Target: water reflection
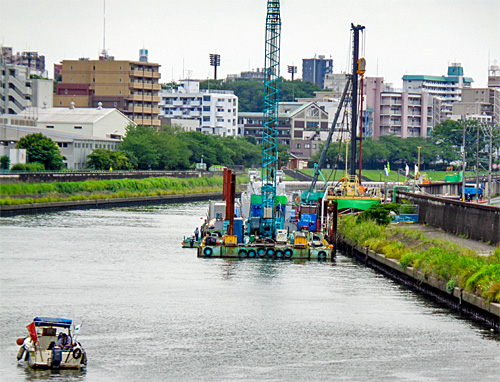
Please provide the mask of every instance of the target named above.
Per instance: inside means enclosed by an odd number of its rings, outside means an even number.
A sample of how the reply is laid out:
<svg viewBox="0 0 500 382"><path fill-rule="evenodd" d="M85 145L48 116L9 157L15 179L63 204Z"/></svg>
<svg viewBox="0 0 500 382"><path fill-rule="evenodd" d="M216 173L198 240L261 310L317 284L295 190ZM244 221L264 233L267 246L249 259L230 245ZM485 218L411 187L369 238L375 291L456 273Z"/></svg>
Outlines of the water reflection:
<svg viewBox="0 0 500 382"><path fill-rule="evenodd" d="M85 380L86 374L86 370L54 370L32 369L23 365L18 365L18 368L22 368L25 375L25 381L38 381L42 380L59 381L76 381Z"/></svg>

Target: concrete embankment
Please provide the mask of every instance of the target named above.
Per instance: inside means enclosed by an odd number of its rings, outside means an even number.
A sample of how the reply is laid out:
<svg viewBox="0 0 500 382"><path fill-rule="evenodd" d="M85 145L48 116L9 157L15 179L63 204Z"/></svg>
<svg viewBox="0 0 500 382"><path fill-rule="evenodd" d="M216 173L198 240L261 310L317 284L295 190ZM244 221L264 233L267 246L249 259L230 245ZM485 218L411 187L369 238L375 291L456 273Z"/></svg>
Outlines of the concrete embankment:
<svg viewBox="0 0 500 382"><path fill-rule="evenodd" d="M143 197L105 199L70 201L16 205L0 205L0 217L28 214L46 213L65 210L121 207L137 205L169 204L174 203L181 203L197 201L202 201L221 198L221 192L215 192L213 193L201 193L187 194L167 195Z"/></svg>
<svg viewBox="0 0 500 382"><path fill-rule="evenodd" d="M422 274L422 272L411 267L403 268L397 260L388 258L371 250L367 247L361 247L344 237L339 237L339 249L341 249L344 255L355 258L368 266L377 270L392 279L414 290L418 291L443 303L455 310L478 321L496 330L500 330L500 304L496 303L489 303L484 299L464 290L456 287L452 290L448 290L446 283L432 276Z"/></svg>

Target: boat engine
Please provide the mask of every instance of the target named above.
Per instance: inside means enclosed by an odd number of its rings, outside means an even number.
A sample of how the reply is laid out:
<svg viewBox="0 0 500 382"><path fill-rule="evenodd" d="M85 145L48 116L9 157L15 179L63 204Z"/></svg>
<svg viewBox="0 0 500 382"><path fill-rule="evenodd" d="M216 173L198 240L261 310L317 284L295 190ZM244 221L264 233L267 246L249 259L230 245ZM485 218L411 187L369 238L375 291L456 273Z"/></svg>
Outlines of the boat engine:
<svg viewBox="0 0 500 382"><path fill-rule="evenodd" d="M51 361L52 359L51 366L53 368L59 368L60 364L62 360L62 350L60 347L56 346L52 349L52 354Z"/></svg>

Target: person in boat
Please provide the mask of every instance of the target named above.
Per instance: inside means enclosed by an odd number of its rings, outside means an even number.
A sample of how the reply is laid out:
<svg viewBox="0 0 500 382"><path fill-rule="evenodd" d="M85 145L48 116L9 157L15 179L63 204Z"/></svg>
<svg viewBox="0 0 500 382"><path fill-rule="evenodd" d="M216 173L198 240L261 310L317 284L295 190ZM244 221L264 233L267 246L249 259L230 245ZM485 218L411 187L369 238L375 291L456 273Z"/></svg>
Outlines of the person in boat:
<svg viewBox="0 0 500 382"><path fill-rule="evenodd" d="M69 350L71 347L71 337L66 334L64 332L60 334L58 338L57 345L58 346L63 350Z"/></svg>

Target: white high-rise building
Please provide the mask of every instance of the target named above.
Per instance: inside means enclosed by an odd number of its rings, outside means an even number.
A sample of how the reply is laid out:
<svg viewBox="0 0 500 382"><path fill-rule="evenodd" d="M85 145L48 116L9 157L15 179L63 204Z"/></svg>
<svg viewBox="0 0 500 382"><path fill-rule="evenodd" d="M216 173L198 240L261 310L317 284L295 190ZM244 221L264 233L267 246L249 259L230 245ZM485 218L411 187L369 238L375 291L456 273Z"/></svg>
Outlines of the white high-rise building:
<svg viewBox="0 0 500 382"><path fill-rule="evenodd" d="M403 84L404 92L411 93L427 93L433 97L433 105L434 111L433 124L434 126L441 122L450 118L452 114L452 107L453 103L460 101L461 97L462 89L466 88L470 88L473 81L472 78L464 77L464 72L460 63L452 63L448 68L448 76L412 75L403 75Z"/></svg>
<svg viewBox="0 0 500 382"><path fill-rule="evenodd" d="M199 120L200 126L195 130L208 134L215 134L223 136L234 136L238 135L238 98L232 91L220 90L199 90L199 80L181 80L178 89L170 89L162 90L159 94L161 98L159 105L160 111L160 118L180 120Z"/></svg>

